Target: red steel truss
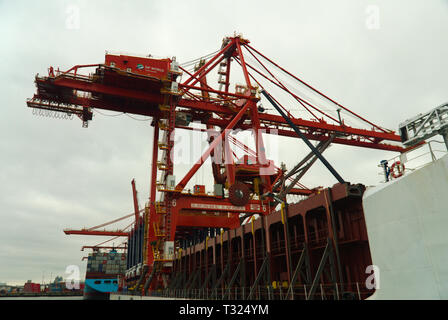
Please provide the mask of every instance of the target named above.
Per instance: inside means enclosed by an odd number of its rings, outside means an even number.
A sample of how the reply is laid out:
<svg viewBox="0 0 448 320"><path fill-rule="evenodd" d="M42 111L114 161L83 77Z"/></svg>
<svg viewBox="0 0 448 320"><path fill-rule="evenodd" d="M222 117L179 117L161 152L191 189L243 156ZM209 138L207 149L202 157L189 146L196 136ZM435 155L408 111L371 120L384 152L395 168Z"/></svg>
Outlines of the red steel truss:
<svg viewBox="0 0 448 320"><path fill-rule="evenodd" d="M133 237L140 228L144 228L145 255L143 260L146 270L133 288L146 291L164 283L164 274L171 272L174 253L181 245L196 235L198 230L208 230L216 228L234 229L240 226L240 216L258 214L265 216L274 211L272 193L278 191L274 187L284 177L284 170L275 166L266 156L262 133L298 138L283 117L264 108L261 104L260 90L268 90L273 98L307 139L317 141L327 141L331 139L331 143L399 152L406 151L401 145L400 136L369 121L327 96L285 69L252 47L247 40L239 36L225 38L219 51L205 59L198 59L195 70L189 71L187 65L181 66L173 59L156 59L118 55L107 55L105 64L78 65L64 72L50 68L48 76L36 76L37 93L26 102L29 107L77 115L83 122L84 128L92 118L92 109L101 109L152 117L154 130L149 204L145 207L144 222L139 221L139 211L134 182L133 187L136 222L134 230L129 233L107 233L112 235ZM174 135L177 130L193 130L189 125L193 121L204 124L209 135L209 146L187 173L177 184L173 184L174 165L171 156L174 146ZM216 185L222 185L222 193L209 194L200 186L191 193L185 190L188 183L210 156ZM253 130L255 150L251 150L231 135L234 129ZM313 190L298 184L288 192L307 196L313 194ZM244 83L231 90L231 69L238 76L237 68ZM363 125L357 127L348 125L341 117L341 111ZM210 85L207 81L218 68L218 88ZM306 117L293 116L292 103L310 116ZM232 146L245 150L246 156L236 159ZM296 92L299 87L312 93L314 98L310 99ZM289 102L283 102L275 96L277 92L288 96ZM94 72L87 75L78 73L87 68L94 68ZM320 105L332 106L337 114L329 112ZM292 87L283 80L285 76L295 83ZM98 234L102 231L87 230L89 234ZM188 79L180 80L183 75Z"/></svg>
<svg viewBox="0 0 448 320"><path fill-rule="evenodd" d="M110 246L82 246L81 251L84 251L84 249L93 249L91 250L96 251L102 249L115 249L113 250L125 249L127 248L125 244L124 246L116 246L118 247Z"/></svg>

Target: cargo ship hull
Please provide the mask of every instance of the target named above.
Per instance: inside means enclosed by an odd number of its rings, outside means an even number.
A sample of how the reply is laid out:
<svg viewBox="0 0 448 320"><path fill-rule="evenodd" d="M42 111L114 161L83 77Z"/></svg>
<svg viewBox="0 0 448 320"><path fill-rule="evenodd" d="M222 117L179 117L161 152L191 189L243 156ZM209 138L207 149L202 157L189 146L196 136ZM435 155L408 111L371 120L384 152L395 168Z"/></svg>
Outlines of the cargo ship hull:
<svg viewBox="0 0 448 320"><path fill-rule="evenodd" d="M123 274L126 264L126 254L122 253L118 253L114 250L107 252L95 252L89 255L88 259L86 277L85 276L84 299L87 300L109 300L110 292L117 292L119 289L119 278L120 274Z"/></svg>
<svg viewBox="0 0 448 320"><path fill-rule="evenodd" d="M244 222L240 227L209 238L199 238L191 245L176 253L168 285L164 288L145 291L154 298L221 299L302 299L333 300L346 299L448 299L448 287L442 278L448 273L446 262L448 258L446 230L448 226L447 210L448 204L444 199L448 188L448 155L390 182L366 189L363 185L337 184L295 204L290 204L285 217L278 211L264 217ZM143 288L149 288L148 280L152 268L148 268L147 274L126 272L130 284L140 283Z"/></svg>
<svg viewBox="0 0 448 320"><path fill-rule="evenodd" d="M84 300L109 300L110 292L118 292L118 277L112 277L110 278L86 278L84 290Z"/></svg>

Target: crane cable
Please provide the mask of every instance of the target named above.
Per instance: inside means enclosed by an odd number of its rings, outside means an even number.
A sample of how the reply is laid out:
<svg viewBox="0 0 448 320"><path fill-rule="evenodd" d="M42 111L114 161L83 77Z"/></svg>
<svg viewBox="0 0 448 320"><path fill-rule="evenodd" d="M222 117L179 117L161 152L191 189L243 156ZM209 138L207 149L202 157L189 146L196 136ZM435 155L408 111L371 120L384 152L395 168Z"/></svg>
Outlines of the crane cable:
<svg viewBox="0 0 448 320"><path fill-rule="evenodd" d="M153 120L149 117L146 119L139 119L132 116L127 113L123 112L116 114L112 115L103 113L98 111L99 110L93 109L93 111L103 116L114 117L125 115L134 120L139 121L148 121Z"/></svg>
<svg viewBox="0 0 448 320"><path fill-rule="evenodd" d="M221 50L217 50L217 51L211 53L195 59L185 62L179 65L183 67L185 67L194 64L198 62L202 59L206 59L205 60L218 53Z"/></svg>

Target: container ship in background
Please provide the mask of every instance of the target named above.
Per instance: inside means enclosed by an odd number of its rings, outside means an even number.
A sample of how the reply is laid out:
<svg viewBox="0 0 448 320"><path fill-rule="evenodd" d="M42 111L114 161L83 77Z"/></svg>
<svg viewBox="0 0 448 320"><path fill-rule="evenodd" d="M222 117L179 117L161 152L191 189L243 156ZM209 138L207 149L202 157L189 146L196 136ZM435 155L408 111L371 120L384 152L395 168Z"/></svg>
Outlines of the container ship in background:
<svg viewBox="0 0 448 320"><path fill-rule="evenodd" d="M79 289L74 288L68 289L65 281L62 277L58 276L52 282L43 284L32 282L32 280L28 280L22 287L18 286L9 286L5 283L0 285L0 297L4 296L9 297L33 297L50 296L54 297L63 296L78 296L83 295L84 287L84 282L79 283Z"/></svg>
<svg viewBox="0 0 448 320"><path fill-rule="evenodd" d="M49 295L59 295L57 294L66 295L82 295L84 291L84 282L81 282L78 289L74 288L71 289L67 288L67 285L66 280L59 276L57 276L53 282L49 284L44 286L44 292L48 294Z"/></svg>
<svg viewBox="0 0 448 320"><path fill-rule="evenodd" d="M88 258L85 278L84 295L84 299L89 300L108 300L110 293L119 291L119 279L121 275L123 275L126 268L126 253L119 253L115 250L111 250L107 252L102 252L99 250L89 254Z"/></svg>
<svg viewBox="0 0 448 320"><path fill-rule="evenodd" d="M48 76L36 76L37 95L27 101L28 106L46 115L58 112L78 116L86 128L95 108L152 117L153 136L150 195L144 209L139 209L134 185L134 226L131 231L101 232L90 229L70 233L127 237L127 256L120 255L120 268L100 269L100 265L113 265L110 253L92 255L86 276L85 295L89 298L106 298L122 286L126 294L117 297L160 296L175 298L225 299L391 299L448 298L448 290L442 276L448 272L443 262L448 259L443 232L448 226L444 213L447 206L443 200L448 187L448 157L436 160L430 145L424 141L440 133L448 147L448 105L443 105L400 124L399 133L378 126L338 103L288 71L252 47L247 39L238 35L224 38L219 51L181 65L175 60L107 54L104 64L78 65L64 72L50 68ZM346 181L322 154L332 144L388 151L400 154L381 163L385 184L374 188ZM266 133L301 140L311 151L293 167L277 166L267 158L263 137ZM191 169L180 179L176 179L172 153L186 144L175 144L176 136L183 132L202 131L207 143L206 151L193 160ZM329 188L304 186L300 181L316 161L320 161L338 182ZM209 157L212 161L213 192L207 192L207 186L195 185L191 191L186 187ZM429 145L433 162L421 168L406 168L408 155ZM238 129L252 131L254 150L228 132ZM298 107L309 116L294 115L293 106ZM82 68L96 68L88 75L79 74ZM278 91L287 96L287 102L277 96ZM207 81L217 77L219 81L213 86ZM295 84L280 81L285 76ZM231 65L241 70L230 73ZM361 124L355 127L350 124L350 120ZM368 269L377 265L380 271ZM203 127L192 126L192 121ZM299 201L290 201L294 195Z"/></svg>

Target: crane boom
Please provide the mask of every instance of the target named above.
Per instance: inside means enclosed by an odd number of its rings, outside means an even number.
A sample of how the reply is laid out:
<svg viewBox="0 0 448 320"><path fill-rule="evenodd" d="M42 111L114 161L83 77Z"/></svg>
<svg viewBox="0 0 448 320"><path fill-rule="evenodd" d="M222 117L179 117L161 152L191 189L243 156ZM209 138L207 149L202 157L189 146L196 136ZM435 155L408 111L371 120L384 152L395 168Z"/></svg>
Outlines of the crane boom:
<svg viewBox="0 0 448 320"><path fill-rule="evenodd" d="M129 233L120 230L112 231L102 230L104 231L97 230L93 230L93 231L86 229L77 230L69 229L65 229L64 232L67 235L82 235L103 236L120 236L127 237Z"/></svg>

